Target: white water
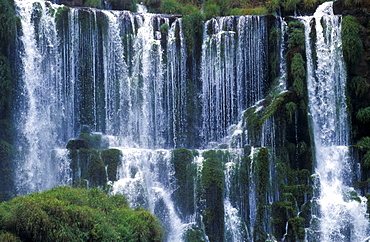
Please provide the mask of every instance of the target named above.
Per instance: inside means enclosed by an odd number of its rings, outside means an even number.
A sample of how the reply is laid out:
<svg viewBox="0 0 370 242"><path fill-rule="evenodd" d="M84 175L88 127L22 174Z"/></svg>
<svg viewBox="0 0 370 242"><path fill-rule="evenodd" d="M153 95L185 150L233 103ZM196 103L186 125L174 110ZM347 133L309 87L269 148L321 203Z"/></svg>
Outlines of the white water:
<svg viewBox="0 0 370 242"><path fill-rule="evenodd" d="M206 142L212 141L225 142L223 139L227 134L228 128L233 124L237 124L243 110L251 106L264 97L263 89L267 78L267 33L266 18L258 16L241 16L239 17L230 16L208 20L205 24L203 38L201 71L202 87L202 117L203 121L202 134Z"/></svg>
<svg viewBox="0 0 370 242"><path fill-rule="evenodd" d="M113 184L113 192L125 194L132 207L136 207L143 206L156 214L164 224L166 232L168 232L167 241L182 241L182 233L187 225L183 224L175 211L175 206L171 199L171 195L174 191L173 176L174 171L171 158L171 150L130 149L120 149L122 152L122 162L118 170L118 181Z"/></svg>
<svg viewBox="0 0 370 242"><path fill-rule="evenodd" d="M16 175L18 179L15 180L19 195L32 191L37 191L49 189L63 182L63 179L55 179L61 175L59 169L62 165L53 160L51 153L54 149L64 145L64 139L70 129L71 123L68 114L69 96L62 91L65 84L62 79L60 69L56 68L60 65L61 57L58 51L58 38L54 19L49 11L54 10L55 6L48 6L43 2L40 3L41 8L37 7L32 8L32 2L24 1L16 1L16 5L21 19L23 33L21 40L24 46L24 50L21 54L21 58L23 66L23 75L24 89L22 93L27 101L25 106L18 121L19 137L17 145L17 149L22 152L18 164L18 169L16 169ZM41 18L30 18L34 13L41 14ZM34 25L38 20L38 24Z"/></svg>
<svg viewBox="0 0 370 242"><path fill-rule="evenodd" d="M319 180L320 194L317 199L320 213L316 215L320 218L319 233L318 241L361 241L369 236L369 225L365 199L360 197L361 202L350 199L350 192L354 191L350 184L353 178L351 161L349 157L348 143L349 135L349 128L345 96L346 74L341 48L341 17L333 15L332 2L327 2L319 7L313 17L304 18L306 39L307 68L309 103L315 146L316 173ZM315 22L317 40L314 45L315 50L311 50L310 25L311 20ZM317 55L317 59L311 59L314 51ZM315 71L314 64L318 65Z"/></svg>

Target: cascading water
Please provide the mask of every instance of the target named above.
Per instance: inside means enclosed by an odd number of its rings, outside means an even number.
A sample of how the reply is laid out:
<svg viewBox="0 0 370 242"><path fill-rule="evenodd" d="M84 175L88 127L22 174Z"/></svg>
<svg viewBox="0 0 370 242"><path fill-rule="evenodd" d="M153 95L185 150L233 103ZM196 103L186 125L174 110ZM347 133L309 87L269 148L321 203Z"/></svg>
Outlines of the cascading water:
<svg viewBox="0 0 370 242"><path fill-rule="evenodd" d="M138 13L80 8L65 8L45 2L31 2L18 0L16 4L22 25L21 48L23 95L24 104L17 119L19 157L16 182L19 194L43 190L59 185L70 184L73 175L68 158L68 153L64 148L68 140L78 136L83 125L88 125L93 132L99 132L109 137L110 147L117 147L122 155L113 189L114 193L124 193L133 207L143 206L158 216L164 224L168 241L181 241L188 234L204 241L212 240L213 234L205 234L213 226L223 231L219 239L235 241L258 241L262 238L274 240L274 228L270 206L297 191L285 181L278 185L277 163L284 164L288 157L283 136L278 117L265 115L260 125L258 137L252 141L252 131L245 127L243 111L249 108L257 115L264 112L269 101L287 94L287 65L284 57L286 53L286 23L280 18L261 16L229 16L208 20L204 25L203 42L199 62L199 71L189 71L189 58L181 18L149 14L143 9ZM314 17L302 18L306 26L306 47L310 110L316 146L316 173L319 178L321 192L317 199L321 212L313 215L320 218L321 226L316 231L320 241L358 241L366 238L368 227L365 203L350 200L351 167L348 152L348 127L345 98L345 72L340 49L340 18L329 11L328 3L319 8ZM173 148L186 147L194 141L199 147L215 147L223 149L194 151L179 149L179 160L175 161ZM269 80L272 67L269 59L272 48L280 61L275 71L276 80ZM175 171L185 161L189 163L186 172L181 170L179 176L186 175L188 180L181 185ZM209 189L205 173L214 172L222 178ZM310 42L311 21L315 21L316 43ZM279 40L270 41L272 26L280 31ZM213 205L220 206L216 214L224 224L212 220ZM287 220L285 238L289 237L291 224ZM194 117L193 108L199 109L199 117ZM280 208L286 208L291 201L284 201ZM295 138L298 147L298 132L296 127ZM281 161L276 158L279 152L283 154ZM266 98L268 88L274 93ZM190 193L181 193L184 188L190 189ZM200 103L202 107L193 107L193 103ZM278 191L282 185L287 192ZM315 50L317 58L311 59ZM295 159L299 156L297 147ZM196 123L190 119L200 119Z"/></svg>
<svg viewBox="0 0 370 242"><path fill-rule="evenodd" d="M303 18L305 24L308 86L309 102L315 146L316 174L319 183L318 187L319 193L317 200L320 213L315 215L319 217L318 235L316 239L322 241L362 241L366 238L369 231L369 223L366 211L366 203L362 197L360 201L350 200L351 194L355 190L350 186L353 179L351 160L349 156L349 128L345 96L346 72L341 49L341 17L333 15L332 2L327 2L320 6L312 17ZM312 43L310 36L312 22L316 31L316 42ZM316 59L311 59L314 50L316 54Z"/></svg>
<svg viewBox="0 0 370 242"><path fill-rule="evenodd" d="M57 33L55 20L52 13L55 7L43 2L16 1L18 12L21 20L23 32L21 38L24 50L21 54L21 58L23 66L23 71L22 75L24 84L24 89L22 93L27 101L18 120L19 139L17 145L21 153L18 165L16 184L19 194L23 194L35 191L45 190L64 183L63 179L55 179L61 175L59 169L61 164L54 165L50 152L55 149L64 145L67 138L71 138L71 133L67 133L72 123L68 114L68 108L70 105L70 96L63 90L66 84L62 78L60 69L58 68L61 64L61 56L58 50L58 45L59 39Z"/></svg>
<svg viewBox="0 0 370 242"><path fill-rule="evenodd" d="M243 110L253 105L264 97L264 90L267 77L267 42L268 37L267 26L267 18L259 16L245 16L235 17L231 16L208 20L205 24L204 31L204 37L202 51L202 112L203 124L202 131L205 141L216 141L221 142L226 135L230 126L237 123ZM213 66L208 64L213 62Z"/></svg>

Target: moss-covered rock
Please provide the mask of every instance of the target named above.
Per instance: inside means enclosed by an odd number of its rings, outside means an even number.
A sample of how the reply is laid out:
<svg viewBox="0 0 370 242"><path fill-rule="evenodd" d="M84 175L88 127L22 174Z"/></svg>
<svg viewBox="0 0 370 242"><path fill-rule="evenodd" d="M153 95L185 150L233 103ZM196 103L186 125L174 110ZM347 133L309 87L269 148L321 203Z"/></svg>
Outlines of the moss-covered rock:
<svg viewBox="0 0 370 242"><path fill-rule="evenodd" d="M104 164L107 168L107 170L108 180L112 181L116 181L117 179L117 169L121 162L122 154L120 150L116 149L107 149L101 151L101 157Z"/></svg>
<svg viewBox="0 0 370 242"><path fill-rule="evenodd" d="M211 242L212 241L223 241L224 235L224 214L223 199L224 183L223 162L224 158L229 155L222 151L210 150L203 153L204 160L203 164L202 173L202 179L201 183L204 190L205 208L203 212L203 219L205 227L205 230Z"/></svg>
<svg viewBox="0 0 370 242"><path fill-rule="evenodd" d="M172 154L172 158L175 172L176 184L177 189L174 191L173 196L175 200L178 205L181 216L184 218L191 215L196 211L194 207L195 201L194 192L195 184L194 182L196 174L196 168L193 162L194 157L192 151L182 148L173 150Z"/></svg>

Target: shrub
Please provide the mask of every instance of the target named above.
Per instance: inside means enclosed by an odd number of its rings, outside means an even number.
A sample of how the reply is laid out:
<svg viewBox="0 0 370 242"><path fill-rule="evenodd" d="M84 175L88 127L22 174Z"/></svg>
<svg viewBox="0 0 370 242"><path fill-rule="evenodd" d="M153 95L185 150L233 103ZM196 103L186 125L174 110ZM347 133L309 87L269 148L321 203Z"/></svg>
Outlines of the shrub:
<svg viewBox="0 0 370 242"><path fill-rule="evenodd" d="M365 94L368 93L369 89L369 85L367 79L364 78L360 76L356 76L350 81L349 86L350 91L358 98L360 98L364 97Z"/></svg>
<svg viewBox="0 0 370 242"><path fill-rule="evenodd" d="M356 119L360 122L366 124L364 123L369 123L370 119L370 107L366 107L366 108L361 109L357 112L356 117Z"/></svg>
<svg viewBox="0 0 370 242"><path fill-rule="evenodd" d="M193 12L189 15L185 15L182 19L182 27L186 45L187 51L188 54L191 55L195 44L199 39L199 42L202 38L203 30L203 15L199 12L201 11L197 11Z"/></svg>
<svg viewBox="0 0 370 242"><path fill-rule="evenodd" d="M3 233L0 238L6 236L14 239L9 241L18 241L17 239L24 241L160 241L162 237L162 232L161 227L157 219L148 212L141 209L137 210L131 210L123 195L118 195L108 196L103 191L96 189L89 190L77 188L65 187L59 187L51 190L40 193L31 194L23 197L17 197L11 201L0 204L0 223Z"/></svg>
<svg viewBox="0 0 370 242"><path fill-rule="evenodd" d="M215 4L206 4L204 8L204 14L206 19L209 19L214 18L218 16L220 16L221 9L220 8L220 7Z"/></svg>
<svg viewBox="0 0 370 242"><path fill-rule="evenodd" d="M183 10L182 9L182 5L176 1L174 0L164 0L161 4L161 11L162 13L171 14L182 14Z"/></svg>
<svg viewBox="0 0 370 242"><path fill-rule="evenodd" d="M360 39L359 33L361 26L355 17L351 16L348 15L343 18L342 25L342 45L343 55L345 60L347 64L354 64L358 62L362 54L363 49L362 42L361 37Z"/></svg>

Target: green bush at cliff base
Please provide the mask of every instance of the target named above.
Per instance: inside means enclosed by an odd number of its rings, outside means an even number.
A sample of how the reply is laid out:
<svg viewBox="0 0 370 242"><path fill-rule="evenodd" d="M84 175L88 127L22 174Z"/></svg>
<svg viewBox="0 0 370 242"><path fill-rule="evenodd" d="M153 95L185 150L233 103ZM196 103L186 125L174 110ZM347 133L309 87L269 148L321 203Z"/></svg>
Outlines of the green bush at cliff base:
<svg viewBox="0 0 370 242"><path fill-rule="evenodd" d="M161 226L157 219L147 211L141 209L133 210L129 208L126 199L121 195L108 196L103 191L96 189L89 190L77 188L65 187L60 187L41 193L32 194L22 197L18 197L8 202L4 202L0 204L0 239L6 238L10 241L125 241L162 241L162 231Z"/></svg>
<svg viewBox="0 0 370 242"><path fill-rule="evenodd" d="M362 41L359 35L360 30L361 26L355 17L351 16L348 15L343 18L342 23L342 45L343 55L345 60L347 64L356 64L359 60L361 56L363 50Z"/></svg>

